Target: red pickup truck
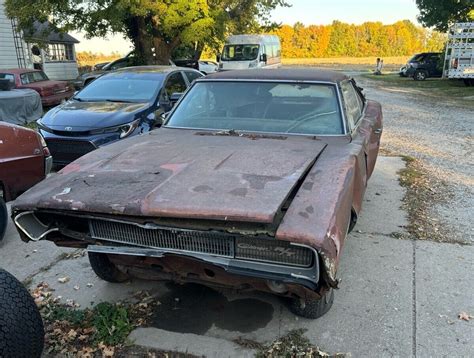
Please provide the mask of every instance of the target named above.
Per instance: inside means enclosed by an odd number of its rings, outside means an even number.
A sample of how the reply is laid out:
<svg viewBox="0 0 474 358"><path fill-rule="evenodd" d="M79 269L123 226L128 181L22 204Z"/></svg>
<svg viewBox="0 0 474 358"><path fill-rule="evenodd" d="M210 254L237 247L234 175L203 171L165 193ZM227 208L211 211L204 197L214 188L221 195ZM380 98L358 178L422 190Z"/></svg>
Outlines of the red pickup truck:
<svg viewBox="0 0 474 358"><path fill-rule="evenodd" d="M26 88L34 90L38 92L41 98L43 107L49 107L57 105L73 96L74 92L74 88L65 81L54 81L49 79L43 71L31 69L9 69L0 71L0 79L8 79L13 82L15 88Z"/></svg>
<svg viewBox="0 0 474 358"><path fill-rule="evenodd" d="M39 133L32 130L4 122L0 122L0 241L3 237L6 229L7 221L7 210L5 202L15 199L19 195L40 181L44 179L51 169L52 163L52 158L44 140Z"/></svg>

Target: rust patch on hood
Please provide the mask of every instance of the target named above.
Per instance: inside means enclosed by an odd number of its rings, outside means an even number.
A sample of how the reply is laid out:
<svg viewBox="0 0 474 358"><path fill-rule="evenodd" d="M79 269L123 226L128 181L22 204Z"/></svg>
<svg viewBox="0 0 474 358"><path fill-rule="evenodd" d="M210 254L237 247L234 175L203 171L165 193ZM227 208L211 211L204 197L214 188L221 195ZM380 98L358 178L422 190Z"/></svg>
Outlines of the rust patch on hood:
<svg viewBox="0 0 474 358"><path fill-rule="evenodd" d="M92 152L78 160L21 197L16 204L16 208L43 208L63 210L74 210L74 205L84 211L110 214L117 213L138 216L167 217L272 223L281 207L301 178L313 164L327 144L307 138L288 138L284 141L265 138L254 140L244 136L209 136L195 135L194 131L164 129L128 139ZM63 193L64 188L70 188L68 193Z"/></svg>

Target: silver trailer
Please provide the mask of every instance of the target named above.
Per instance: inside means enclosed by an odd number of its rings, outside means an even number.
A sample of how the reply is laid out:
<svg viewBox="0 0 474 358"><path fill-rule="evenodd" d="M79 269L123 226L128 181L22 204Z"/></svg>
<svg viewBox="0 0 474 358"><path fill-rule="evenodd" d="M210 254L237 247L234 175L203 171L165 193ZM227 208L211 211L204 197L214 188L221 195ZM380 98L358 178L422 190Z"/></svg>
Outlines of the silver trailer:
<svg viewBox="0 0 474 358"><path fill-rule="evenodd" d="M466 22L464 23L455 23L450 29L448 35L448 41L445 56L445 63L443 77L451 79L462 79L468 85L474 85L474 22Z"/></svg>

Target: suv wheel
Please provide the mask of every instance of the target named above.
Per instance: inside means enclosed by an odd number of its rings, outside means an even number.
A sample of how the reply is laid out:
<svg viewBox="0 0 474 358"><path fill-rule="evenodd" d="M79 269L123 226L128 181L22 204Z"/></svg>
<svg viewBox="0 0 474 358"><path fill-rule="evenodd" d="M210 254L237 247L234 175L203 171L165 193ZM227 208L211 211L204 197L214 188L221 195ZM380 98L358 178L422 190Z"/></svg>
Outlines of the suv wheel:
<svg viewBox="0 0 474 358"><path fill-rule="evenodd" d="M334 290L331 288L324 296L319 299L309 300L302 300L298 298L290 299L289 305L288 307L290 311L296 315L306 318L314 319L318 318L322 316L329 311L332 306L334 299Z"/></svg>
<svg viewBox="0 0 474 358"><path fill-rule="evenodd" d="M427 72L423 70L416 70L413 77L415 81L421 81L425 80L428 76Z"/></svg>
<svg viewBox="0 0 474 358"><path fill-rule="evenodd" d="M8 222L8 211L5 202L1 196L0 197L0 241L3 239L5 234Z"/></svg>
<svg viewBox="0 0 474 358"><path fill-rule="evenodd" d="M128 275L120 271L110 260L106 254L90 252L88 252L89 261L92 268L96 275L103 280L108 282L115 283L119 283L127 281L130 277Z"/></svg>
<svg viewBox="0 0 474 358"><path fill-rule="evenodd" d="M0 357L40 357L42 353L44 342L44 329L42 319L33 299L21 283L15 277L0 268Z"/></svg>

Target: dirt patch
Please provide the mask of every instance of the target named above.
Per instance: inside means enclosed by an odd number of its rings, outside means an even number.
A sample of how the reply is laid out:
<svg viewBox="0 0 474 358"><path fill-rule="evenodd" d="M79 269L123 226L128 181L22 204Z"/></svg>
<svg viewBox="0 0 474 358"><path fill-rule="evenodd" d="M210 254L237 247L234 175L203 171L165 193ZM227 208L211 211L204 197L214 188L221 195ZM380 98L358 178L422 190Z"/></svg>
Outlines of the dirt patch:
<svg viewBox="0 0 474 358"><path fill-rule="evenodd" d="M415 238L419 240L430 240L438 242L458 243L467 244L467 242L456 240L446 228L440 220L430 215L430 209L433 205L447 202L451 196L448 186L445 182L429 175L428 171L423 166L421 161L409 156L401 156L407 166L399 172L399 181L401 185L406 188L406 194L404 198L404 206L407 211L409 220L409 224L407 228L411 238Z"/></svg>

